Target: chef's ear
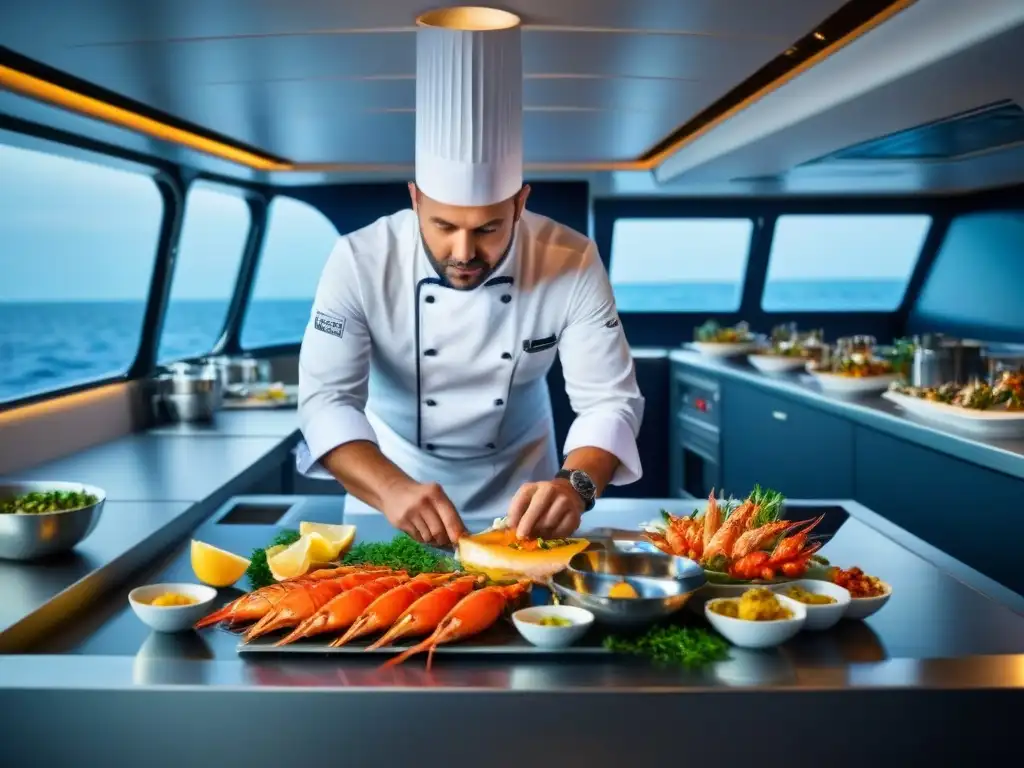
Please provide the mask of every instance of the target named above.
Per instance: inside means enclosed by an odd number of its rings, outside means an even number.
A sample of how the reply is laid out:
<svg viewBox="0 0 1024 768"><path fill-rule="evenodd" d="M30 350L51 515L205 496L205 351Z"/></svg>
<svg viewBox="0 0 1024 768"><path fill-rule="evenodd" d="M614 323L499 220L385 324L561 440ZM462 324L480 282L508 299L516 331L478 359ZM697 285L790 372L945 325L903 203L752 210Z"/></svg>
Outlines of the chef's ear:
<svg viewBox="0 0 1024 768"><path fill-rule="evenodd" d="M531 190L530 186L525 183L516 197L515 202L516 207L514 221L517 223L525 209L525 204Z"/></svg>
<svg viewBox="0 0 1024 768"><path fill-rule="evenodd" d="M413 210L416 211L417 209L419 197L419 191L417 185L413 182L408 182L408 187L410 194Z"/></svg>

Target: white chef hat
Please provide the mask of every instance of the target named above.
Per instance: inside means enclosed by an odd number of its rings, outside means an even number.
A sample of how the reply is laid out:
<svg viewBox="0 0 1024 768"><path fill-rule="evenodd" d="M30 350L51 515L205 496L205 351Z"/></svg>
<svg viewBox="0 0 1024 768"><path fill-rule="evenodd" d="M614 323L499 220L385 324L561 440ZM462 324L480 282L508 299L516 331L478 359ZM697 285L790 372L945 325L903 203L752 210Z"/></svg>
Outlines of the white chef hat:
<svg viewBox="0 0 1024 768"><path fill-rule="evenodd" d="M416 125L415 177L417 186L429 197L447 205L466 206L490 205L513 197L523 185L522 115L523 78L520 21L514 14L490 8L462 7L429 12L417 18Z"/></svg>

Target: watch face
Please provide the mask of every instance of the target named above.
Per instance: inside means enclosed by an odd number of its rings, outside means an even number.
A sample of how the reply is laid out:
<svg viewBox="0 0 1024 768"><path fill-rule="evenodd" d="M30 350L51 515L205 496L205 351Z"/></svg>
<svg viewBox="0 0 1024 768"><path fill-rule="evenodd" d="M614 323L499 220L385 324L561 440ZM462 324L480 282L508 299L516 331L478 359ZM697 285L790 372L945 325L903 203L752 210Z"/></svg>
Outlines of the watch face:
<svg viewBox="0 0 1024 768"><path fill-rule="evenodd" d="M586 498L592 498L595 490L595 486L588 476L582 471L576 470L571 473L570 481L573 486L580 494Z"/></svg>

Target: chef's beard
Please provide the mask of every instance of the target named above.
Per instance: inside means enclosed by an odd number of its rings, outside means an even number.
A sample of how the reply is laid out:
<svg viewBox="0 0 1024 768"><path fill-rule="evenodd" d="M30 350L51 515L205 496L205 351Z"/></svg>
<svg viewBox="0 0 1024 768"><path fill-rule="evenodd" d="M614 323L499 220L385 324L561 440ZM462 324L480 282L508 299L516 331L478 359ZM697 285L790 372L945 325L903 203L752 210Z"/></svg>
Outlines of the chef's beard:
<svg viewBox="0 0 1024 768"><path fill-rule="evenodd" d="M515 227L513 227L509 241L497 262L492 267L486 259L477 256L467 262L460 262L452 259L438 260L431 251L421 230L421 242L425 252L435 271L445 282L448 286L456 290L472 290L481 285L502 265L512 249L515 239ZM447 268L459 268L467 270L481 269L480 274L472 284L458 285L451 283L447 276Z"/></svg>

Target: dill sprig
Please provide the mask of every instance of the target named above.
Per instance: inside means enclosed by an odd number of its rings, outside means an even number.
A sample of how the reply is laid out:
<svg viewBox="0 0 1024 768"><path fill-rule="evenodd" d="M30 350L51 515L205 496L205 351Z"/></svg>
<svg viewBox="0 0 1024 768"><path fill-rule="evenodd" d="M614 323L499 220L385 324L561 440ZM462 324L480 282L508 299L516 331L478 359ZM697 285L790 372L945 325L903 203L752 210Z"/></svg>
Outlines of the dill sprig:
<svg viewBox="0 0 1024 768"><path fill-rule="evenodd" d="M426 572L449 572L458 570L457 564L452 558L435 553L406 534L400 533L389 542L368 542L357 544L347 553L342 562L347 565L377 565L406 570L411 576Z"/></svg>
<svg viewBox="0 0 1024 768"><path fill-rule="evenodd" d="M756 485L747 499L759 507L750 528L755 528L780 519L783 511L784 498L781 493L770 489L762 489L760 485Z"/></svg>
<svg viewBox="0 0 1024 768"><path fill-rule="evenodd" d="M669 664L676 664L688 667L697 667L714 662L729 659L728 643L717 634L700 628L684 627L676 625L653 626L644 634L636 637L608 636L603 642L604 647L613 652L644 656L656 661Z"/></svg>
<svg viewBox="0 0 1024 768"><path fill-rule="evenodd" d="M246 571L251 590L255 590L276 583L267 563L266 550L274 546L292 544L300 538L298 531L292 530L283 530L278 533L270 545L266 548L258 548L253 550L250 560L250 564Z"/></svg>

